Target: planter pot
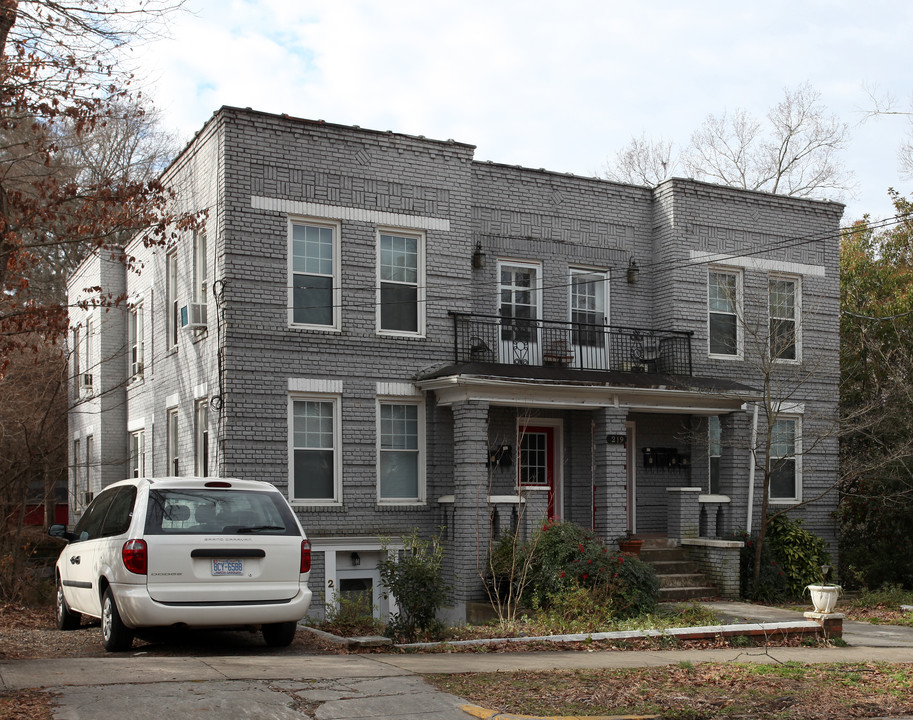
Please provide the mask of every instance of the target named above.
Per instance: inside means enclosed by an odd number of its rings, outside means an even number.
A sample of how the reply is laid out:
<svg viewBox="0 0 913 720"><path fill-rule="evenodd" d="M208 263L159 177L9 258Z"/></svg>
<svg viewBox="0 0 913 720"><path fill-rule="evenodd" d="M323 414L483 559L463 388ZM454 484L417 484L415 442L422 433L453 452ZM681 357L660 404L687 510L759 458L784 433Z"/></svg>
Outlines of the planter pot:
<svg viewBox="0 0 913 720"><path fill-rule="evenodd" d="M636 555L640 554L641 547L644 541L640 539L626 539L618 541L619 550L623 553L627 553Z"/></svg>
<svg viewBox="0 0 913 720"><path fill-rule="evenodd" d="M809 591L815 612L827 614L834 612L838 598L842 591L841 586L831 585L810 585L805 588Z"/></svg>

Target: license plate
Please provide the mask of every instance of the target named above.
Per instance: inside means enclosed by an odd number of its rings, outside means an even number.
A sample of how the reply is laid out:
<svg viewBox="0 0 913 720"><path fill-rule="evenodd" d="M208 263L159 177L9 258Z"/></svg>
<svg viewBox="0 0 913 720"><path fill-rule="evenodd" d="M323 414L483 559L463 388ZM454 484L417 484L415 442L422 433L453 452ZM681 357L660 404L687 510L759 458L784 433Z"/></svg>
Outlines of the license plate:
<svg viewBox="0 0 913 720"><path fill-rule="evenodd" d="M243 575L243 561L239 559L212 559L212 576Z"/></svg>

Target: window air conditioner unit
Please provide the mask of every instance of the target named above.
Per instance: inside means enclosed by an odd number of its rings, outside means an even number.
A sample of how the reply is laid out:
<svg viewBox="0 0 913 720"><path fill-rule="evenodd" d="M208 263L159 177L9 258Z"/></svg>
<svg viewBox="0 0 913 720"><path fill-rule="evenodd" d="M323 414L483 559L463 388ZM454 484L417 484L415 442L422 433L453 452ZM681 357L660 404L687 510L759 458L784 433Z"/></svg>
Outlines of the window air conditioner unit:
<svg viewBox="0 0 913 720"><path fill-rule="evenodd" d="M92 373L83 373L79 375L79 388L82 390L91 390L93 386L93 377Z"/></svg>
<svg viewBox="0 0 913 720"><path fill-rule="evenodd" d="M181 327L195 330L207 328L207 305L204 303L192 303L181 308Z"/></svg>

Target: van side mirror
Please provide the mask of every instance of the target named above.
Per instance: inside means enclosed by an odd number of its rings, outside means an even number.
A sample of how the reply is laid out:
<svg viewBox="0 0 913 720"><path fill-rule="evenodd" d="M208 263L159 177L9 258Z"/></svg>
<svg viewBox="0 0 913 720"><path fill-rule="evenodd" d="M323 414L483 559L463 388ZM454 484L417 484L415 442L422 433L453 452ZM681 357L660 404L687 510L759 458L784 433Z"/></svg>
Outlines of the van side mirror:
<svg viewBox="0 0 913 720"><path fill-rule="evenodd" d="M62 524L53 524L48 529L48 535L70 541L74 540L76 536L72 533L67 531L67 526Z"/></svg>

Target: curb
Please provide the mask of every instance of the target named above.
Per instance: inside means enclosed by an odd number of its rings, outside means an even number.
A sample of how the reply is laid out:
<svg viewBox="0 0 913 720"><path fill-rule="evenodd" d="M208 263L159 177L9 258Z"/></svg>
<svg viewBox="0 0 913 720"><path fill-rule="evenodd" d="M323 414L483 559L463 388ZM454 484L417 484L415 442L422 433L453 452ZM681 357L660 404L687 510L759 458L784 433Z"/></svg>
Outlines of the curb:
<svg viewBox="0 0 913 720"><path fill-rule="evenodd" d="M627 715L595 716L537 716L506 714L472 705L461 705L460 709L470 715L483 720L650 720L661 717L657 715Z"/></svg>

